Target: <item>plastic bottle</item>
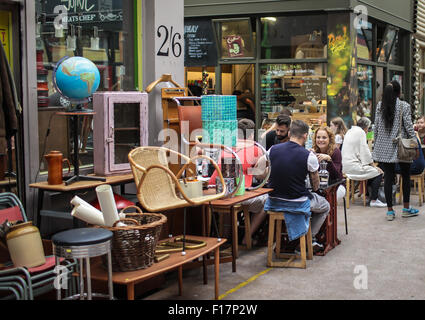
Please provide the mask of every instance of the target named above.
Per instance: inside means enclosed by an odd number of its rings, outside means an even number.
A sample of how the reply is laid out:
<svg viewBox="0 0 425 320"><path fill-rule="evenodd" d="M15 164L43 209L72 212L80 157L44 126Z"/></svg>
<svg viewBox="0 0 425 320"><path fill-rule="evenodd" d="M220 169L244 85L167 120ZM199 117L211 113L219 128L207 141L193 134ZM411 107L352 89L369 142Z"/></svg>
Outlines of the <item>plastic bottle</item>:
<svg viewBox="0 0 425 320"><path fill-rule="evenodd" d="M208 162L205 158L202 162L202 176L203 178L207 178L209 176L208 173Z"/></svg>
<svg viewBox="0 0 425 320"><path fill-rule="evenodd" d="M306 143L305 142L305 147L308 151L309 150L311 149L313 145L312 140L312 133L310 129L309 130Z"/></svg>

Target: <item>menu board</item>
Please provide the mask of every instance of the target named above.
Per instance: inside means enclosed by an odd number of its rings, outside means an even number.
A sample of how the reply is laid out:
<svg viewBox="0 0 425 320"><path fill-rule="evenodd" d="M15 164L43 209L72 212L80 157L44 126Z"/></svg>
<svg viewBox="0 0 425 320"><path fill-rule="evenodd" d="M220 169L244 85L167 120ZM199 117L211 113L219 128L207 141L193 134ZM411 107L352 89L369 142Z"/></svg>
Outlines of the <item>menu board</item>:
<svg viewBox="0 0 425 320"><path fill-rule="evenodd" d="M261 80L261 96L262 112L275 112L281 108L275 106L284 106L282 107L293 105L293 107L315 99L316 101L325 100L327 96L326 89L327 81L325 76L293 76L273 77L265 75Z"/></svg>
<svg viewBox="0 0 425 320"><path fill-rule="evenodd" d="M217 66L217 50L211 20L187 20L184 27L185 49L184 65L187 67L197 66L198 67Z"/></svg>

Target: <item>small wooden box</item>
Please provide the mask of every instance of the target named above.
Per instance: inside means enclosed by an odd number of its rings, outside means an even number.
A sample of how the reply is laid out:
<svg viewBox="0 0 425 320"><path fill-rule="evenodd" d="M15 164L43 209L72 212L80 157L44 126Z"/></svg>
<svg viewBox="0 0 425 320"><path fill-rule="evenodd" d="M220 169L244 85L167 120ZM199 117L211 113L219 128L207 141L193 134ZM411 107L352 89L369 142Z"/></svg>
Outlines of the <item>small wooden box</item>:
<svg viewBox="0 0 425 320"><path fill-rule="evenodd" d="M94 148L94 170L95 174L104 176L116 174L122 174L131 173L128 157L128 153L133 149L139 146L148 145L148 100L147 93L137 92L101 92L93 94L93 108L96 113L93 118L94 122L93 134Z"/></svg>

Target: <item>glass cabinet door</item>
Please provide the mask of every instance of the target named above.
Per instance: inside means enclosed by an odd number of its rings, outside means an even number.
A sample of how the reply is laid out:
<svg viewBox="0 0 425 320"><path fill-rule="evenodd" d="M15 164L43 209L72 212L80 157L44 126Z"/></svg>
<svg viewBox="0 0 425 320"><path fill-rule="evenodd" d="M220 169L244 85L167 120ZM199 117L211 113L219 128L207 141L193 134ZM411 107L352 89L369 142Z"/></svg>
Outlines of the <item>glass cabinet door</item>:
<svg viewBox="0 0 425 320"><path fill-rule="evenodd" d="M145 116L143 111L144 109L142 97L127 99L120 97L109 97L109 119L110 123L109 132L109 169L111 172L119 170L125 170L129 168L128 153L133 149L141 145L147 145L147 138L145 133L147 132L147 113Z"/></svg>

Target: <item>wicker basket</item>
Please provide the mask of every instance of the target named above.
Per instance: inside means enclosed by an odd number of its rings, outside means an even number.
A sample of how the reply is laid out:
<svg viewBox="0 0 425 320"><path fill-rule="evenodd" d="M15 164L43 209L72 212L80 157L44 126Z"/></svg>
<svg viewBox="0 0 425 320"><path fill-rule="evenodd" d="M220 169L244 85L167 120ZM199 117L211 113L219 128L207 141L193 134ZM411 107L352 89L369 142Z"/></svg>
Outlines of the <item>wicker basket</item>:
<svg viewBox="0 0 425 320"><path fill-rule="evenodd" d="M127 208L136 208L139 213L127 213L125 218L115 222L113 227L95 226L94 227L107 229L113 232L111 248L112 262L112 271L117 272L132 271L142 269L149 267L154 263L155 249L161 232L162 226L168 219L162 214L150 213L143 213L139 207L135 206L130 206L121 210L122 214ZM125 222L128 226L120 227L115 226L119 222ZM107 260L104 254L102 257L104 267L107 267Z"/></svg>

